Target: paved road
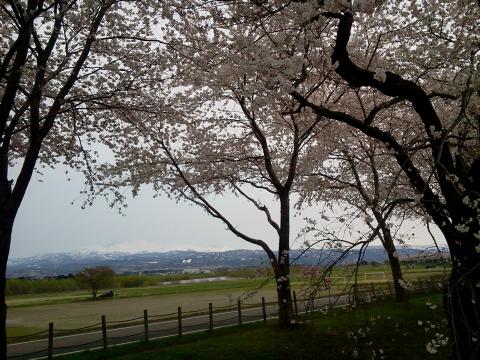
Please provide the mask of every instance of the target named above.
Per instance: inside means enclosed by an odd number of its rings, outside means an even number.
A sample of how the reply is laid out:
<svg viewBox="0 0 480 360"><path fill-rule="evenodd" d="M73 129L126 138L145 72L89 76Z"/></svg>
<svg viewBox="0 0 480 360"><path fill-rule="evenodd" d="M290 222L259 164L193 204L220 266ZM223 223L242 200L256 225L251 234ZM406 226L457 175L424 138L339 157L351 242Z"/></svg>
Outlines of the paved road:
<svg viewBox="0 0 480 360"><path fill-rule="evenodd" d="M53 354L58 355L103 347L102 331L94 331L92 332L55 337L53 341ZM8 345L7 358L24 360L42 358L47 356L48 339L41 339L32 341L13 344ZM107 345L109 346L141 341L145 339L145 330L143 323L139 325L129 326L107 330ZM148 322L149 339L178 335L178 319L157 322ZM210 323L208 313L204 315L190 316L185 315L182 319L182 334L209 330ZM238 325L239 321L238 310L213 313L213 328ZM242 323L263 320L263 314L262 307L241 309ZM266 310L267 318L277 317L278 312L278 305L267 305ZM315 300L315 309L330 303L328 298ZM345 304L348 296L343 296L335 299L336 304ZM305 302L298 302L298 312L305 312Z"/></svg>

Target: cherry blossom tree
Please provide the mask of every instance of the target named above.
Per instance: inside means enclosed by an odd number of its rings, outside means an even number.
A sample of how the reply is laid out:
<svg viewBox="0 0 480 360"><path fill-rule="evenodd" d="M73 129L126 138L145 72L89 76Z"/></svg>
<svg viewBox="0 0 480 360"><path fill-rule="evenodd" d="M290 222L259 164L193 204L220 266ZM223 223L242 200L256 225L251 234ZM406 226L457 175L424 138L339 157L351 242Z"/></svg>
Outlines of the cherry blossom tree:
<svg viewBox="0 0 480 360"><path fill-rule="evenodd" d="M213 65L226 61L218 55L218 50L227 47L234 56L239 56L241 49L248 50L257 62L254 74L260 79L267 74L281 85L278 93L282 96L287 92L305 109L312 111L321 119L328 118L350 126L383 145L409 182L417 200L445 237L454 262L445 302L457 358L473 358L478 356L480 323L478 307L480 295L477 285L480 279L479 258L480 233L479 120L479 62L478 29L479 8L474 1L417 2L387 1L319 1L297 0L299 1L205 2L212 10L198 13L185 22L191 9L184 3L180 7L184 13L172 17L172 33L191 34L196 31L217 40L208 53L179 52L187 58L203 64L204 70L215 72ZM283 24L283 29L303 29L305 39L285 53L278 50L288 48L290 32L273 31L269 24ZM191 50L203 43L198 36L195 42L185 42ZM402 118L411 128L397 127L395 122ZM419 138L423 152L411 143L413 137ZM253 52L251 44L261 45L262 52ZM275 54L280 54L283 67L279 68ZM197 20L203 24L203 28L194 28ZM337 76L330 76L328 69L334 71ZM325 61L326 52L330 57L330 62ZM230 66L224 76L234 70Z"/></svg>
<svg viewBox="0 0 480 360"><path fill-rule="evenodd" d="M113 166L103 165L103 174L97 183L102 183L106 190L131 186L134 194L138 191L141 184L153 184L154 189L172 194L179 200L188 201L204 209L206 213L224 223L228 230L240 238L263 249L268 257L276 280L279 309L279 321L282 326L290 326L292 315L292 302L290 284L290 245L291 195L294 191L302 161L302 157L317 123L316 117L299 114L282 115L290 104L278 103L276 108L259 105L268 95L269 90L246 97L247 89L256 79L236 73L238 83L226 83L214 88L215 93L205 105L209 108L218 108L224 99L237 102L236 106L230 104L231 110L223 112L218 110L213 114L204 109L193 110L191 103L184 103L191 113L174 116L176 123L167 125L158 114L146 120L142 110L118 113L118 117L125 121L122 132L139 139L138 143L129 142L122 147L114 146L117 163ZM251 229L235 226L236 220L229 217L227 209L223 209L212 200L211 194L222 195L230 192L253 206L272 231L270 238L260 238L251 234ZM205 91L194 94L190 92L189 98L195 97L204 98ZM269 245L273 240L278 244L278 254ZM174 142L170 139L174 133L177 137ZM124 199L114 197L113 202ZM116 139L107 140L113 143Z"/></svg>
<svg viewBox="0 0 480 360"><path fill-rule="evenodd" d="M322 138L318 135L320 119L311 110L303 111L289 95L292 81L301 83L307 68L314 67L320 83L323 78L326 103L334 97L335 87L330 86L328 78L334 69L323 65L329 58L323 58L317 46L314 64L303 61L314 48L310 43L313 36L294 22L288 24L279 18L266 19L260 28L248 19L254 15L251 4L216 3L187 1L162 8L165 20L161 25L163 33L157 39L168 58L168 70L160 77L152 77L151 82L162 84L161 103L157 92L141 98L143 102L117 110L117 121L103 139L115 153L116 165L102 165L94 196L107 190L131 186L134 193L138 192L142 184L153 184L154 189L169 193L200 206L210 215L222 221L231 232L247 242L260 246L268 255L276 280L281 326L290 326L292 314L290 279L291 196L297 191L297 181L310 165L309 151ZM237 227L234 220L212 200L211 194L232 193L249 203L265 218L265 222L272 231L270 238L259 238L251 234L251 230ZM115 192L112 201L123 200L121 190ZM289 13L296 19L298 15L293 7ZM276 251L269 246L273 241L278 247ZM269 199L274 205L268 207L265 199ZM275 52L264 51L274 46ZM319 159L322 155L317 151L315 157ZM326 127L322 132L328 134Z"/></svg>
<svg viewBox="0 0 480 360"><path fill-rule="evenodd" d="M302 188L305 203L326 202L332 207L334 203L343 207L342 213L336 218L349 227L348 234L358 233L359 222L363 222L373 235L366 238L372 240L377 237L387 253L394 283L396 297L397 301L405 301L405 288L399 259L396 254L395 235L399 244L406 245L401 230L404 220L421 216L413 208L419 197L413 192L404 175L397 167L390 154L384 150L382 145L344 126L338 129L339 136L330 140L332 152L328 160L318 165ZM363 245L365 241L359 241Z"/></svg>
<svg viewBox="0 0 480 360"><path fill-rule="evenodd" d="M480 328L479 308L480 294L478 285L480 278L480 212L479 75L480 49L478 45L478 27L479 9L473 1L409 2L388 1L378 6L373 2L359 13L353 6L337 7L319 7L317 14L337 24L337 32L332 42L331 61L341 79L354 89L375 91L385 97L382 102L369 104L363 117L344 110L330 109L324 106L312 95L293 90L292 96L318 114L348 125L384 145L408 179L426 213L440 229L446 239L452 259L452 270L445 299L445 306L455 344L455 357L463 359L477 358L480 348L478 340ZM377 121L376 115L388 109L400 111L407 121L418 125L417 136L423 138L428 147L428 157L415 157L404 141L405 133L384 121Z"/></svg>
<svg viewBox="0 0 480 360"><path fill-rule="evenodd" d="M478 305L480 294L476 286L480 275L478 267L479 224L478 63L478 6L472 1L446 2L356 1L179 1L172 6L162 6L164 43L170 62L168 76L151 80L176 90L161 96L165 101L156 102L154 94L149 93L143 106L118 111L119 130L129 136L117 148L118 166L129 170L118 172L118 186L131 185L135 193L142 183L154 182L156 189L171 189L201 206L210 214L221 219L229 229L241 236L237 228L208 201L207 194L231 190L244 197L266 214L267 222L275 228L270 212L265 213L263 205L244 190L247 184L278 196L282 212L280 219L281 234L288 227L287 207L297 174L306 174L312 163L322 161L308 151L317 144L310 135L330 119L348 125L382 145L403 173L420 204L446 237L454 263L446 303L458 358L472 358L477 350L479 331ZM280 246L277 263L288 248L286 238L279 235ZM283 308L281 319L288 320L287 309ZM411 127L396 127L398 119ZM419 138L419 145L412 145L412 138ZM278 279L284 280L286 273L280 271ZM115 145L115 138L107 138L107 142Z"/></svg>
<svg viewBox="0 0 480 360"><path fill-rule="evenodd" d="M146 44L140 44L132 38L149 31L150 16L144 16L151 10L145 2L108 0L96 1L84 0L80 1L6 0L0 4L0 114L0 295L2 305L0 316L0 357L6 358L6 331L5 276L15 218L33 174L44 166L53 166L61 161L76 168L89 167L95 160L94 146L97 139L95 133L100 130L98 120L90 113L113 107L111 99L119 99L131 92L139 92L135 79L146 71L150 62L145 56Z"/></svg>

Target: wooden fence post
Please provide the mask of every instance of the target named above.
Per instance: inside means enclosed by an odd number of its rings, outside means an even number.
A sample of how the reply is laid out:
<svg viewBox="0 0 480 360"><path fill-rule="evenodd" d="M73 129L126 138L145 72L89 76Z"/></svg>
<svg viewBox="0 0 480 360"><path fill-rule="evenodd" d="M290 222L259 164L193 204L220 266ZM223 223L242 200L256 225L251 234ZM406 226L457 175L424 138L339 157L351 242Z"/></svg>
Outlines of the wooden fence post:
<svg viewBox="0 0 480 360"><path fill-rule="evenodd" d="M105 315L102 315L101 318L102 328L102 332L103 348L106 349L107 349L107 334L106 323L106 319Z"/></svg>
<svg viewBox="0 0 480 360"><path fill-rule="evenodd" d="M213 307L212 303L209 303L209 330L212 331L213 331Z"/></svg>
<svg viewBox="0 0 480 360"><path fill-rule="evenodd" d="M267 319L266 314L266 310L265 299L266 298L262 297L262 308L263 316L263 320L265 323Z"/></svg>
<svg viewBox="0 0 480 360"><path fill-rule="evenodd" d="M353 285L353 294L354 292L353 301L354 305L357 305L359 301L358 296L358 292L357 285L355 282Z"/></svg>
<svg viewBox="0 0 480 360"><path fill-rule="evenodd" d="M51 360L53 357L53 322L51 322L49 323L48 332L48 351L47 349L48 355L48 360Z"/></svg>
<svg viewBox="0 0 480 360"><path fill-rule="evenodd" d="M375 287L373 282L371 282L372 299L373 302L373 298L376 298Z"/></svg>
<svg viewBox="0 0 480 360"><path fill-rule="evenodd" d="M146 309L144 311L144 334L145 332L144 338L145 342L148 342L149 340L148 320L148 313Z"/></svg>
<svg viewBox="0 0 480 360"><path fill-rule="evenodd" d="M328 299L329 307L328 305L329 310L332 308L331 303L331 287L329 284L328 289Z"/></svg>
<svg viewBox="0 0 480 360"><path fill-rule="evenodd" d="M241 326L242 324L241 306L241 300L239 299L237 300L238 316L238 325Z"/></svg>
<svg viewBox="0 0 480 360"><path fill-rule="evenodd" d="M178 336L181 337L182 335L182 310L180 306L178 308Z"/></svg>
<svg viewBox="0 0 480 360"><path fill-rule="evenodd" d="M293 295L294 307L295 316L298 317L298 309L297 302L296 293L297 292L293 291Z"/></svg>

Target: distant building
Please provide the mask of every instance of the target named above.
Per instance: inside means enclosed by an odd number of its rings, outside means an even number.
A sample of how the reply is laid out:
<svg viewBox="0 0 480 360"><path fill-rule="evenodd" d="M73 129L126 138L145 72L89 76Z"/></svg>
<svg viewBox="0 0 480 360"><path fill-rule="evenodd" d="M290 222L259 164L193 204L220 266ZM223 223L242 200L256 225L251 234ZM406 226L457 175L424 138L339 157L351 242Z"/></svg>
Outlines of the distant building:
<svg viewBox="0 0 480 360"><path fill-rule="evenodd" d="M446 263L450 262L450 254L447 252L424 252L413 255L405 256L399 256L399 260L405 263L416 263L420 262L433 263L441 262Z"/></svg>
<svg viewBox="0 0 480 360"><path fill-rule="evenodd" d="M208 274L212 273L212 270L210 269L189 268L188 268L186 269L182 269L182 274Z"/></svg>

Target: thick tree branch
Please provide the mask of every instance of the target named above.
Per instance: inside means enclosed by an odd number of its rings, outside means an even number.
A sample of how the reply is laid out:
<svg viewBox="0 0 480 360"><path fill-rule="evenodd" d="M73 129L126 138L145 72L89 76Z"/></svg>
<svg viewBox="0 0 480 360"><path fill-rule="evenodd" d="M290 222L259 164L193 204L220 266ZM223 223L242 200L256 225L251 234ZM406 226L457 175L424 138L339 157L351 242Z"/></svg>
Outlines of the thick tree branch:
<svg viewBox="0 0 480 360"><path fill-rule="evenodd" d="M402 77L391 72L386 72L385 82L375 78L375 72L362 69L352 62L347 49L353 22L353 14L348 12L341 15L338 27L336 39L332 56L332 63L337 63L336 72L353 87L360 87L364 86L374 88L380 91L384 94L396 98L403 98L409 101L419 116L424 126L427 135L431 144L432 155L436 162L436 166L439 176L439 183L445 196L447 201L452 205L456 203L460 200L456 194L452 183L448 180L449 175L455 173L455 168L449 145L435 134L444 131L441 122L431 102L429 97L420 86L411 81L403 79Z"/></svg>
<svg viewBox="0 0 480 360"><path fill-rule="evenodd" d="M265 205L261 204L257 201L244 192L243 190L232 181L231 184L235 189L237 191L244 197L249 201L259 210L265 213L268 223L274 228L278 235L279 233L280 235L280 228L278 224L272 219L269 209Z"/></svg>
<svg viewBox="0 0 480 360"><path fill-rule="evenodd" d="M437 224L445 224L444 226L450 225L450 220L443 211L443 207L437 195L432 190L427 182L423 178L419 170L412 161L407 151L396 140L391 134L381 129L367 125L362 121L344 112L334 111L313 103L306 99L297 92L292 92L291 96L297 100L301 105L310 107L316 113L321 116L339 121L359 130L368 136L373 138L385 144L387 148L393 150L393 155L397 162L408 178L413 187L418 193L423 194L423 202L430 214Z"/></svg>

